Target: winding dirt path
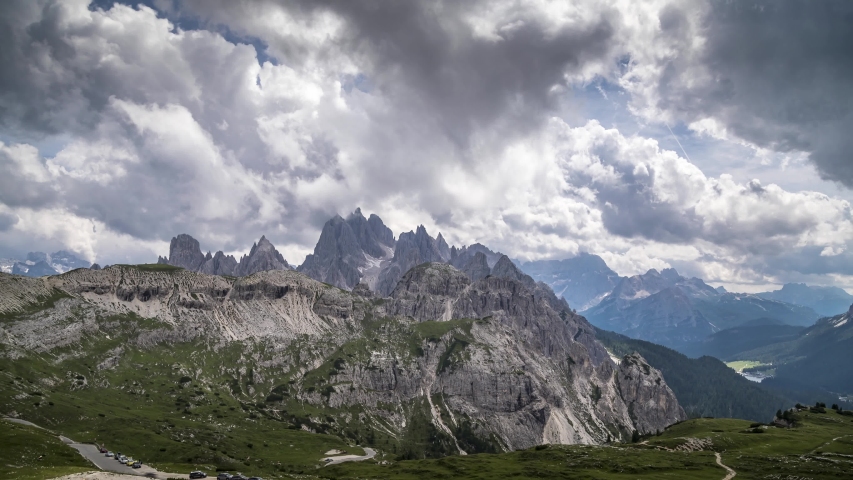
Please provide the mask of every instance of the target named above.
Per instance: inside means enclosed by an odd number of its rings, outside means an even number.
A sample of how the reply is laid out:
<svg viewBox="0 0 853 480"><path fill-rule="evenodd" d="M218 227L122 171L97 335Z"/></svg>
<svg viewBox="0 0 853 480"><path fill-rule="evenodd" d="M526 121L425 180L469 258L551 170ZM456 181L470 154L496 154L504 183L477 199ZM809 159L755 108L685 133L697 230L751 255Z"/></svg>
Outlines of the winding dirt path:
<svg viewBox="0 0 853 480"><path fill-rule="evenodd" d="M716 463L727 471L727 475L725 476L723 480L730 480L736 476L736 472L731 468L723 464L721 458L721 454L715 451Z"/></svg>

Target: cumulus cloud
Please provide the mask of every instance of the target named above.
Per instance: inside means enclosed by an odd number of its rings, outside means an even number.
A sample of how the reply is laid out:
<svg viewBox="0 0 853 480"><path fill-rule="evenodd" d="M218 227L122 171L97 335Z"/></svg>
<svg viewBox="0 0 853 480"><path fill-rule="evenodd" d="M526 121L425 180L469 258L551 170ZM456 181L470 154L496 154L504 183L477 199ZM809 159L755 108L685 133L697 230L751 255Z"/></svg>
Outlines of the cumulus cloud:
<svg viewBox="0 0 853 480"><path fill-rule="evenodd" d="M292 264L302 262L329 216L359 207L380 214L397 233L422 223L460 245L479 241L522 259L559 258L585 251L599 254L623 274L672 265L713 280L756 284L797 274L853 275L850 265L851 212L845 201L816 192L793 192L766 181L739 182L727 175L709 177L691 161L647 138L576 117L583 88L605 78L620 86L639 118L679 119L712 134L770 149L818 152L816 135L807 144L785 133L800 130L749 104L749 99L708 93L724 48L717 46L727 21L725 5L672 2L395 2L379 5L369 2L158 2L162 10L118 4L99 7L82 0L65 1L4 2L0 24L0 139L0 243L7 249L66 247L102 262L151 260L165 252L170 237L184 231L197 237L204 248L243 252L263 233L273 240ZM726 63L721 70L735 87L748 77ZM741 115L761 139L732 123ZM181 29L184 18L193 18L194 29ZM794 98L784 85L774 94Z"/></svg>
<svg viewBox="0 0 853 480"><path fill-rule="evenodd" d="M848 47L853 41L853 31L849 27L853 12L853 4L842 0L817 3L769 0L745 2L710 1L690 8L667 7L660 12L661 29L644 49L637 49L630 68L619 80L633 94L632 103L634 110L650 119L668 118L690 124L695 130L724 138L745 141L755 148L785 153L807 153L823 178L853 186L853 163L850 159L853 143L848 132L853 128L853 107L848 100L853 94L853 51Z"/></svg>

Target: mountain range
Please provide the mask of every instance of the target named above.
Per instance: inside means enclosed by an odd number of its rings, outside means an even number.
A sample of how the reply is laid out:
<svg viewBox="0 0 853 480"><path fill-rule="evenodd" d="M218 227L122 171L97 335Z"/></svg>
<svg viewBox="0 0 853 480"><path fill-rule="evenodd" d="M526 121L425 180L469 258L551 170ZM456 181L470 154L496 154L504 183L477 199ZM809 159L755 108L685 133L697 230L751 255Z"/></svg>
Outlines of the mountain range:
<svg viewBox="0 0 853 480"><path fill-rule="evenodd" d="M680 275L673 269L656 270L652 269L644 274L623 278L609 295L604 297L601 302L582 313L590 322L600 328L671 347L677 350L684 349L716 332L760 318L770 318L789 325L809 326L820 317L815 311L807 307L766 299L758 295L733 293L711 287L698 278L687 278Z"/></svg>
<svg viewBox="0 0 853 480"><path fill-rule="evenodd" d="M787 283L779 290L755 294L763 298L808 307L812 309L821 316L833 316L846 312L853 301L853 296L842 289L837 287L811 286L801 283Z"/></svg>
<svg viewBox="0 0 853 480"><path fill-rule="evenodd" d="M43 252L29 252L24 260L6 259L0 259L0 271L13 274L34 277L53 275L66 272L78 268L88 268L92 265L87 261L82 259L73 253L63 250L48 254Z"/></svg>
<svg viewBox="0 0 853 480"><path fill-rule="evenodd" d="M679 348L704 344L707 349L726 341L741 355L774 363L778 368L776 383L799 381L820 365L835 371L846 360L849 313L815 322L819 315L811 308L760 296L730 293L669 269L621 278L598 256L584 254L559 262L517 262L480 244L450 247L441 234L433 238L422 225L396 237L376 214L366 219L359 208L346 218L335 216L326 223L314 251L295 269L264 236L239 260L222 252L203 254L198 241L186 234L177 235L157 264L83 268L37 279L0 273L0 370L29 380L28 389L66 409L77 407L62 402L99 402L120 390L160 417L180 409L184 416L204 415L210 422L224 415L216 406L235 405L249 414L248 420L284 422L290 429L330 433L358 444L381 446L402 458L523 449L543 443L603 443L656 433L690 415L723 415L757 419L789 401L741 378L714 358L689 359L664 347L625 337L619 333ZM0 390L0 405L7 411L42 417L49 425L63 421L19 390ZM803 388L836 388L848 380L842 372L820 374ZM86 430L108 431L98 418L86 417ZM779 334L757 342L761 329L777 329ZM204 452L205 457L237 461L223 453ZM567 299L590 306L579 315ZM798 286L796 301L812 301ZM665 382L667 372L674 377L674 389ZM758 329L744 337L738 329ZM154 422L145 429L163 429Z"/></svg>
<svg viewBox="0 0 853 480"><path fill-rule="evenodd" d="M593 327L550 291L536 291L539 286L502 255L486 277L472 282L467 274L446 263L422 263L406 271L387 297L379 298L364 287L346 291L288 269L267 270L242 277L211 275L163 264L135 266L115 265L99 270L79 269L65 274L36 279L0 274L0 367L32 380L44 400L108 397L119 390L137 393L122 403L143 403L148 411L174 411L173 401L188 415L216 415L214 397L238 400L242 406L297 428L334 433L406 455L439 455L522 449L543 443L604 443L612 439L629 441L635 431L645 435L687 418L660 372L635 353L614 362L596 337ZM57 421L50 411L23 400L14 388L0 390L1 408ZM146 372L125 384L112 372ZM159 386L173 385L170 392L147 396ZM175 390L176 382L194 386L184 393ZM99 429L96 416L86 428ZM178 360L163 360L183 351Z"/></svg>
<svg viewBox="0 0 853 480"><path fill-rule="evenodd" d="M668 346L689 354L703 351L700 345L716 333L761 318L793 326L808 326L821 316L853 303L853 296L837 288L787 284L780 290L752 295L733 293L707 285L700 278L685 278L673 269L651 270L641 275L621 277L598 256L586 253L565 260L515 261L478 243L460 247L448 245L441 233L433 238L422 225L396 237L376 213L366 217L359 208L345 218L335 214L323 227L314 251L296 268L264 236L239 260L220 251L203 254L199 242L188 234L179 234L171 240L168 257L159 257L157 262L201 273L240 277L267 270L296 270L316 280L347 290L370 291L381 297L388 297L408 270L423 263L442 263L452 265L475 282L493 275L520 275L519 280L540 297L556 294L597 327ZM43 264L30 261L29 275L55 274ZM65 252L58 252L51 257L68 258ZM15 272L24 273L20 265Z"/></svg>

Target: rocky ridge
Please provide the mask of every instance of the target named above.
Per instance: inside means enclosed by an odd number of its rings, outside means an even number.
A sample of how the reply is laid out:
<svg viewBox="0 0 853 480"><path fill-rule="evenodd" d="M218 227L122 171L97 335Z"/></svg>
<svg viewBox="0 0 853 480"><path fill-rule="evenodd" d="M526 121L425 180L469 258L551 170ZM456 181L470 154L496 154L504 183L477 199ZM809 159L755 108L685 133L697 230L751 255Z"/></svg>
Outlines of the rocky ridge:
<svg viewBox="0 0 853 480"><path fill-rule="evenodd" d="M597 327L667 346L678 350L701 341L709 335L724 329L738 326L746 322L764 317L774 319L790 325L809 325L817 319L817 314L809 308L762 298L756 295L731 293L713 288L700 279L683 277L672 268L659 271L653 269L644 274L622 278L615 288L595 306L580 313Z"/></svg>
<svg viewBox="0 0 853 480"><path fill-rule="evenodd" d="M218 251L213 256L209 251L206 255L202 253L199 242L189 234L181 234L171 239L169 257L158 257L158 264L175 266L191 271L205 273L210 275L243 276L267 270L291 270L292 268L279 252L275 248L269 240L262 236L258 242L253 245L248 255L243 255L239 262L231 255L225 255L222 251Z"/></svg>
<svg viewBox="0 0 853 480"><path fill-rule="evenodd" d="M202 339L204 343L243 342L251 352L251 345L269 345L276 354L254 370L257 380L248 394L264 396L274 387L276 375L291 378L291 398L335 415L347 415L351 408L364 408L365 421L395 437L405 435L414 415L423 412L451 451L477 451L487 443L499 450L525 448L542 443L601 443L610 438L628 439L634 430L645 434L664 428L673 417L674 396L659 388L662 381L654 370L625 370L611 362L586 320L570 311L563 301L534 293L528 282L507 276L491 275L473 282L466 274L445 263L427 263L408 270L386 300L359 295L363 288L348 292L319 282L291 270L271 270L236 278L163 267L110 266L101 270L80 270L38 280L0 274L0 315L9 316L0 333L4 354L21 357L84 341L90 344L103 334L98 322L116 315L139 324L137 335L126 347L152 350ZM651 411L632 419L631 403L643 402ZM97 360L97 364L123 361L115 352ZM656 413L648 399L660 401L670 410ZM43 298L61 293L52 303L33 310Z"/></svg>

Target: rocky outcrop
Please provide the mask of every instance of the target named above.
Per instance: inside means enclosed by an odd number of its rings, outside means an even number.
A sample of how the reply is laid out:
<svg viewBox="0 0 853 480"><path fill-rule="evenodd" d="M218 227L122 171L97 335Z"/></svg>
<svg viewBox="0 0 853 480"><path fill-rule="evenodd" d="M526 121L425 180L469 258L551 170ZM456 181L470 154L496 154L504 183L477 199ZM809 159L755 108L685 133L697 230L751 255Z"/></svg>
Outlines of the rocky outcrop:
<svg viewBox="0 0 853 480"><path fill-rule="evenodd" d="M468 277L472 281L478 281L490 275L491 271L488 264L486 255L481 252L477 252L461 269Z"/></svg>
<svg viewBox="0 0 853 480"><path fill-rule="evenodd" d="M175 266L191 271L203 273L210 275L243 276L262 271L271 270L291 270L292 268L283 257L264 236L253 246L249 254L242 256L239 263L232 255L225 255L222 251L218 251L213 256L209 251L205 256L201 251L199 242L188 234L181 234L171 240L169 258L159 257L157 263Z"/></svg>
<svg viewBox="0 0 853 480"><path fill-rule="evenodd" d="M687 419L687 415L678 403L674 394L665 382L660 372L649 365L639 353L624 356L617 371L619 389L622 397L628 407L629 413L637 431L641 435L652 434L662 431L668 426Z"/></svg>
<svg viewBox="0 0 853 480"><path fill-rule="evenodd" d="M491 275L498 277L511 279L519 282L525 285L529 288L533 289L536 283L533 278L521 272L509 258L505 255L501 255L499 259L492 270Z"/></svg>
<svg viewBox="0 0 853 480"><path fill-rule="evenodd" d="M159 257L158 263L180 267L192 271L198 271L205 262L207 257L202 253L198 241L188 234L181 234L171 239L168 258Z"/></svg>
<svg viewBox="0 0 853 480"><path fill-rule="evenodd" d="M211 275L221 275L236 276L238 275L237 271L238 263L232 255L226 255L221 251L217 251L216 254L211 257L209 253L207 254L205 263L199 268L199 272Z"/></svg>
<svg viewBox="0 0 853 480"><path fill-rule="evenodd" d="M455 301L467 288L471 283L467 276L462 272L449 265L440 263L425 263L409 270L397 285L391 295L393 300L388 309L388 314L411 317L419 321L439 320L446 321L453 318L453 305Z"/></svg>
<svg viewBox="0 0 853 480"><path fill-rule="evenodd" d="M366 220L360 209L356 209L346 220L337 215L328 221L324 226L313 254L308 255L298 270L312 278L349 290L363 280L369 286L375 287L382 262L390 258L394 241L393 235L378 216L373 214Z"/></svg>
<svg viewBox="0 0 853 480"><path fill-rule="evenodd" d="M380 295L387 296L392 292L403 275L412 268L423 263L434 262L448 263L450 258L450 250L443 238L439 233L440 241L430 236L422 224L413 232L407 232L400 235L395 247L393 258L383 267L378 279L376 290Z"/></svg>
<svg viewBox="0 0 853 480"><path fill-rule="evenodd" d="M248 255L244 255L236 267L235 272L237 276L244 276L263 271L278 270L292 270L292 268L283 257L263 235L258 243L254 244Z"/></svg>

